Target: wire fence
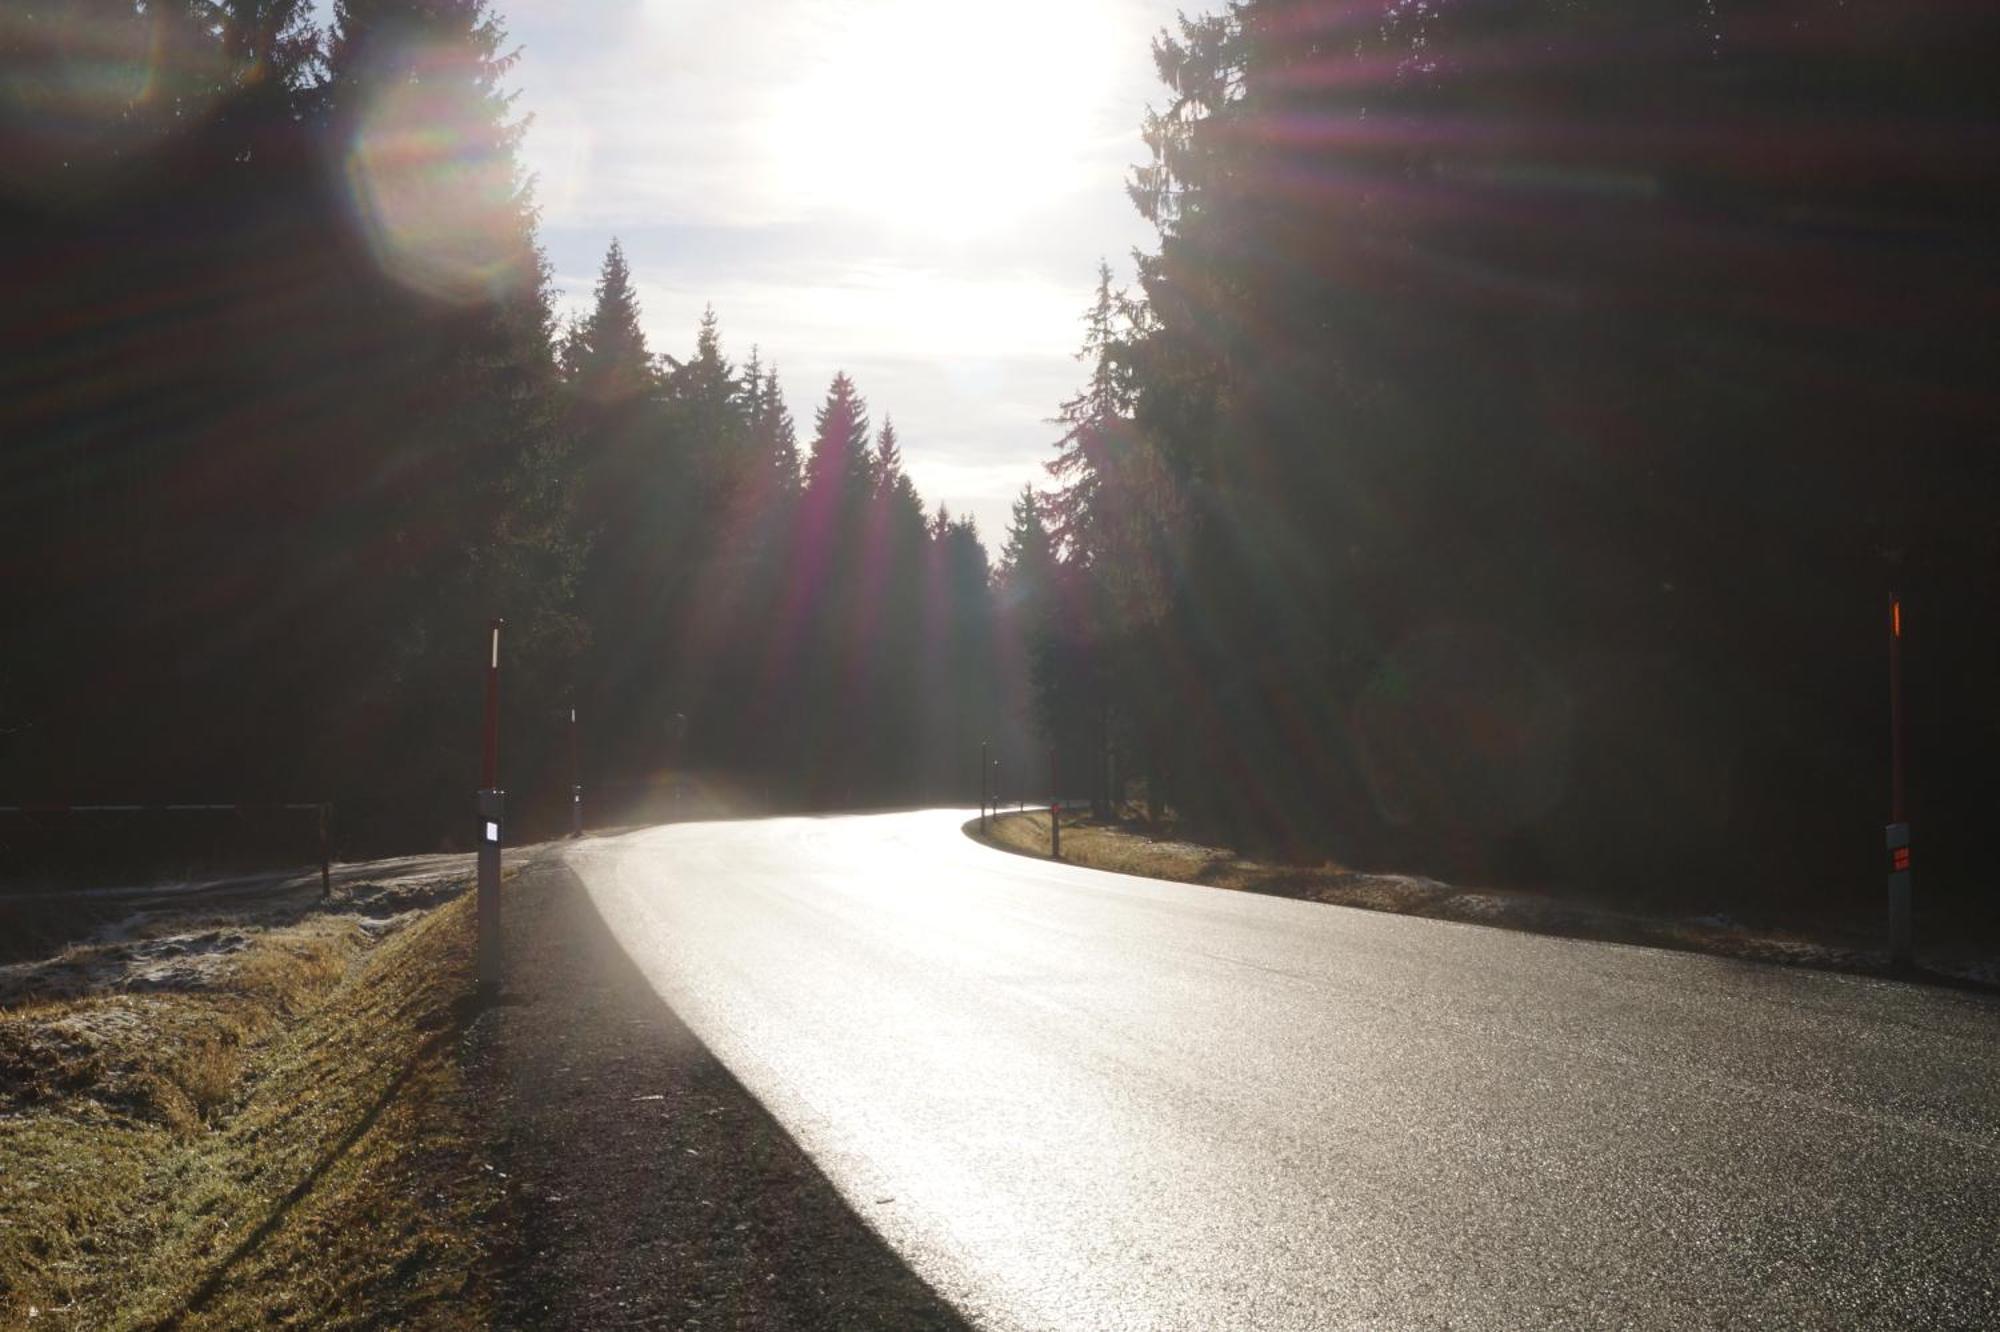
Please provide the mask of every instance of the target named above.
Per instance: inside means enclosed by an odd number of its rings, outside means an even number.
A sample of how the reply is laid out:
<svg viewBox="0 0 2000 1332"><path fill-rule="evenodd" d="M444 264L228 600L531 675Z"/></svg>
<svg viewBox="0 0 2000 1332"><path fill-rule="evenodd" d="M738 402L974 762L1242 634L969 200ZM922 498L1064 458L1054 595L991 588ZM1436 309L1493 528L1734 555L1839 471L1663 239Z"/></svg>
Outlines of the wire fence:
<svg viewBox="0 0 2000 1332"><path fill-rule="evenodd" d="M40 802L0 803L0 891L52 891L134 885L165 880L187 880L312 865L320 870L323 892L330 892L334 805L328 802L164 801Z"/></svg>

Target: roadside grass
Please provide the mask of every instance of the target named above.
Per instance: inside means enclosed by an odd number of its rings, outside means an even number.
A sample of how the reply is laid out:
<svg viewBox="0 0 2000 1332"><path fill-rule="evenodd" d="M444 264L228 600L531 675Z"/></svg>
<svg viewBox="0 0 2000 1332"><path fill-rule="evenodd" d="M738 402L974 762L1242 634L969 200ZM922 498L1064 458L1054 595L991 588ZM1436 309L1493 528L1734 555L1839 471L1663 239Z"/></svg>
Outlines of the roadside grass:
<svg viewBox="0 0 2000 1332"><path fill-rule="evenodd" d="M1157 839L1075 815L1062 817L1063 859L1077 864L1110 871L1222 887L1241 886L1228 881L1231 864L1250 865L1221 850L1179 841ZM1047 856L1050 845L1049 815L1045 810L1003 814L989 820L989 842L1025 854Z"/></svg>
<svg viewBox="0 0 2000 1332"><path fill-rule="evenodd" d="M1875 973L1887 970L1887 960L1874 941L1756 928L1713 917L1659 917L1628 914L1558 897L1494 889L1463 888L1418 876L1362 873L1328 862L1318 866L1290 866L1250 860L1223 849L1152 837L1134 828L1065 814L1062 824L1063 860L1090 868L1235 890L1568 937L1693 951L1736 959ZM990 820L986 843L1022 854L1046 857L1049 849L1049 814L1045 811L1002 814ZM1934 980L1989 989L2000 975L1990 958L1941 954L1923 959ZM976 821L966 827L979 840Z"/></svg>
<svg viewBox="0 0 2000 1332"><path fill-rule="evenodd" d="M223 918L172 921L172 933L124 946L125 970L108 983L88 966L90 949L51 963L41 990L0 995L0 1324L58 1328L476 1326L489 1318L490 1225L501 1209L501 1184L484 1157L455 1046L471 1013L461 1000L471 990L471 900L464 897L393 926L343 913L307 914L263 927Z"/></svg>

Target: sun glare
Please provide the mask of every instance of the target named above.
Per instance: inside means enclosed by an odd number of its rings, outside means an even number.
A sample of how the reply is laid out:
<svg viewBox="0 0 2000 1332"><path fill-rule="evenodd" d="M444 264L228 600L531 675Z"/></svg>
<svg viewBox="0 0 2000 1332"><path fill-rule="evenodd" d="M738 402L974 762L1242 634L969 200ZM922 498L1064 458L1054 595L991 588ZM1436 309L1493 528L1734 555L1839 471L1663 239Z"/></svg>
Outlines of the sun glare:
<svg viewBox="0 0 2000 1332"><path fill-rule="evenodd" d="M774 100L766 125L772 190L812 210L831 209L899 229L950 234L989 231L1019 220L1051 196L1087 185L1098 151L1108 77L1121 35L1105 4L1023 0L997 19L992 11L925 0L884 0L848 11L833 25L813 67Z"/></svg>

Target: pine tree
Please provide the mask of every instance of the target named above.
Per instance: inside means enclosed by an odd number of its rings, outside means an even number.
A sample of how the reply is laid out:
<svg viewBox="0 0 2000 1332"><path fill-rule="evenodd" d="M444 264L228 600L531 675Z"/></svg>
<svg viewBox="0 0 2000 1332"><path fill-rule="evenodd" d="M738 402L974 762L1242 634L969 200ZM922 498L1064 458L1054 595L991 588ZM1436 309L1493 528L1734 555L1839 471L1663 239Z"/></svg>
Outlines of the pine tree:
<svg viewBox="0 0 2000 1332"><path fill-rule="evenodd" d="M999 575L1016 598L1037 596L1048 591L1056 559L1054 541L1043 517L1043 501L1032 486L1025 486L1011 508L1009 527L999 566Z"/></svg>
<svg viewBox="0 0 2000 1332"><path fill-rule="evenodd" d="M750 413L734 368L722 352L719 321L712 305L705 308L698 327L695 352L687 361L674 364L666 379L666 396L672 408L676 428L687 447L706 504L721 504L728 494L753 483L750 449Z"/></svg>
<svg viewBox="0 0 2000 1332"><path fill-rule="evenodd" d="M718 317L711 304L705 307L698 327L695 355L687 361L676 365L669 376L668 387L671 397L694 408L706 419L717 420L741 406L741 393L732 366L722 353Z"/></svg>
<svg viewBox="0 0 2000 1332"><path fill-rule="evenodd" d="M1073 559L1089 561L1103 542L1105 486L1120 464L1132 400L1129 378L1120 362L1124 331L1131 323L1131 303L1115 286L1109 263L1100 260L1096 290L1085 318L1085 338L1076 358L1091 367L1086 386L1061 404L1058 416L1050 423L1064 428L1055 446L1058 455L1046 468L1059 487L1050 504L1053 540Z"/></svg>
<svg viewBox="0 0 2000 1332"><path fill-rule="evenodd" d="M571 528L570 445L561 404L547 263L536 244L531 186L516 156L524 128L501 84L514 64L501 27L482 0L338 0L322 112L339 141L353 144L349 168L371 230L374 273L350 283L331 319L345 343L340 375L356 389L341 410L343 462L369 486L326 511L339 516L320 537L335 548L370 534L399 552L367 592L370 623L395 627L362 635L378 695L355 700L361 714L406 736L409 760L395 765L397 782L414 794L448 787L465 776L445 738L462 650L492 615L509 620L509 657L524 688L549 688L576 648L572 587L580 555Z"/></svg>
<svg viewBox="0 0 2000 1332"><path fill-rule="evenodd" d="M845 372L837 372L815 417L815 433L805 465L806 488L816 493L831 491L853 499L866 496L873 488L869 422L866 405Z"/></svg>
<svg viewBox="0 0 2000 1332"><path fill-rule="evenodd" d="M754 436L758 454L786 490L794 489L801 483L801 464L795 424L783 396L774 364L766 372L758 389Z"/></svg>
<svg viewBox="0 0 2000 1332"><path fill-rule="evenodd" d="M885 417L883 425L878 433L873 470L878 480L878 488L885 493L892 488L895 482L902 474L902 458L898 438L892 418Z"/></svg>
<svg viewBox="0 0 2000 1332"><path fill-rule="evenodd" d="M925 534L925 518L923 502L913 482L904 469L898 436L892 420L886 419L878 435L873 466L876 500L882 507L886 529L897 546L899 558L915 559L917 545Z"/></svg>
<svg viewBox="0 0 2000 1332"><path fill-rule="evenodd" d="M763 410L763 386L764 368L759 344L753 343L739 379L735 387L736 397L741 412L749 427L753 439L757 437Z"/></svg>
<svg viewBox="0 0 2000 1332"><path fill-rule="evenodd" d="M651 359L640 323L640 309L621 244L615 237L608 247L594 291L595 302L591 313L580 322L573 321L564 342L562 360L571 384L582 397L595 402L624 402L641 396L653 386Z"/></svg>

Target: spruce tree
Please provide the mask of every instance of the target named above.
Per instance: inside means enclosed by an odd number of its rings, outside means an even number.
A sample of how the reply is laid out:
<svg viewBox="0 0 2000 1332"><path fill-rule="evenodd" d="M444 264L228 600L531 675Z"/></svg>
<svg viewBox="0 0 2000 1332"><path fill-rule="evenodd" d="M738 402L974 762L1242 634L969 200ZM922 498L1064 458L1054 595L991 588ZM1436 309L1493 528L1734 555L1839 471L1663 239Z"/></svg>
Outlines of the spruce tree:
<svg viewBox="0 0 2000 1332"><path fill-rule="evenodd" d="M801 462L795 425L784 398L774 364L766 372L757 393L757 409L755 419L755 438L759 455L786 490L796 489L801 481Z"/></svg>
<svg viewBox="0 0 2000 1332"><path fill-rule="evenodd" d="M1120 362L1132 306L1124 294L1115 288L1109 263L1100 260L1095 291L1085 319L1085 337L1076 358L1091 368L1086 386L1061 404L1058 416L1050 423L1064 429L1056 444L1057 456L1046 465L1058 488L1050 503L1054 540L1072 559L1091 560L1104 538L1106 482L1119 467L1132 399L1128 377Z"/></svg>
<svg viewBox="0 0 2000 1332"><path fill-rule="evenodd" d="M1038 595L1048 590L1056 559L1054 541L1043 517L1043 501L1032 486L1025 486L1011 507L1009 527L998 570L1001 578L1017 597Z"/></svg>
<svg viewBox="0 0 2000 1332"><path fill-rule="evenodd" d="M885 417L883 425L878 433L873 468L881 488L885 491L892 487L894 482L902 474L902 457L898 438L892 418Z"/></svg>
<svg viewBox="0 0 2000 1332"><path fill-rule="evenodd" d="M573 322L564 344L563 364L574 390L586 400L604 403L625 402L640 396L653 386L652 361L640 323L640 305L631 284L630 271L620 242L615 237L608 247L594 291L594 306L581 322Z"/></svg>
<svg viewBox="0 0 2000 1332"><path fill-rule="evenodd" d="M571 591L579 552L571 530L568 438L561 408L548 269L535 238L532 190L516 156L524 128L502 83L514 65L500 24L482 0L338 0L322 111L332 132L351 145L351 175L370 225L372 270L350 283L327 318L341 340L340 374L354 389L338 412L345 469L368 484L326 508L329 546L371 541L398 551L366 589L368 628L351 636L375 692L357 699L355 719L327 719L329 731L365 724L408 738L394 778L411 793L449 789L467 776L448 737L465 643L477 643L488 617L504 616L519 699L554 687L577 643ZM541 728L523 721L515 754L531 756ZM378 757L352 754L351 763L379 763Z"/></svg>
<svg viewBox="0 0 2000 1332"><path fill-rule="evenodd" d="M731 365L722 353L718 317L712 305L705 307L697 331L696 349L693 357L675 366L669 377L668 389L675 400L696 410L704 420L718 422L742 408L740 388Z"/></svg>
<svg viewBox="0 0 2000 1332"><path fill-rule="evenodd" d="M870 453L870 425L865 402L857 395L853 381L843 371L835 374L822 405L815 414L815 433L805 465L805 477L808 490L817 493L830 491L850 497L866 496L872 489L873 471Z"/></svg>
<svg viewBox="0 0 2000 1332"><path fill-rule="evenodd" d="M898 540L921 538L925 529L925 517L922 499L904 468L900 443L893 421L886 419L877 439L872 467L876 495Z"/></svg>

